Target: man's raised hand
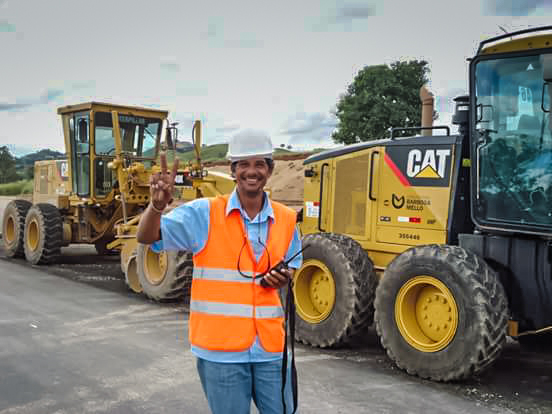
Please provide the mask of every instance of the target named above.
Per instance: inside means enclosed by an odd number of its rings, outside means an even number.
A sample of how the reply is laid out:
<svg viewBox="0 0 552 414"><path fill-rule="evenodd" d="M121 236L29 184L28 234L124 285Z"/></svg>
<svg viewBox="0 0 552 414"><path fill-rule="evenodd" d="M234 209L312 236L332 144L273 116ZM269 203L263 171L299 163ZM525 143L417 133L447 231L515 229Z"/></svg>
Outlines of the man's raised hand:
<svg viewBox="0 0 552 414"><path fill-rule="evenodd" d="M178 169L178 158L175 158L170 175L167 171L167 162L165 153L160 153L161 172L150 176L150 194L151 202L154 208L161 211L164 209L171 200L174 187L176 174Z"/></svg>

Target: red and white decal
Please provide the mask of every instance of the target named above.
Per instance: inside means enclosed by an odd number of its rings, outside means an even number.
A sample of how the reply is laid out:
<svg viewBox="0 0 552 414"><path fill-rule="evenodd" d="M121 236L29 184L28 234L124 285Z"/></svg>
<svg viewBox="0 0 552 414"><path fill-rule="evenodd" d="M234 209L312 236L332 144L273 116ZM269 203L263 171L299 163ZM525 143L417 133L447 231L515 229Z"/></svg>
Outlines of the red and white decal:
<svg viewBox="0 0 552 414"><path fill-rule="evenodd" d="M421 218L419 217L412 217L398 216L397 219L398 222L411 223L421 223Z"/></svg>
<svg viewBox="0 0 552 414"><path fill-rule="evenodd" d="M319 208L320 210L319 204L321 204L317 201L313 202L314 201L306 201L305 204L305 211L306 217L314 218L318 218L319 216Z"/></svg>

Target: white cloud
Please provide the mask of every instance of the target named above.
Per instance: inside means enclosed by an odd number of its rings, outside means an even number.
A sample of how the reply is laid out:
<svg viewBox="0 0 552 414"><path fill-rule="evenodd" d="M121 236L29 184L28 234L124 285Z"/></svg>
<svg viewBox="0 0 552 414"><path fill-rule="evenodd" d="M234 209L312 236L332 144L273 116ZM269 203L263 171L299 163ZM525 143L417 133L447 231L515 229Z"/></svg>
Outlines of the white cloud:
<svg viewBox="0 0 552 414"><path fill-rule="evenodd" d="M335 115L329 113L311 113L299 112L292 116L285 122L281 131L281 135L290 136L288 143L294 147L300 147L319 146L327 144L331 142L331 134L335 129L337 122Z"/></svg>
<svg viewBox="0 0 552 414"><path fill-rule="evenodd" d="M493 16L521 16L542 15L548 7L549 11L550 3L546 0L482 0L482 11L484 15Z"/></svg>
<svg viewBox="0 0 552 414"><path fill-rule="evenodd" d="M330 0L321 1L317 14L313 16L309 16L310 26L313 31L347 32L364 31L369 27L368 20L373 17L383 15L384 5L384 0L371 0L367 1L357 0L348 0L344 1Z"/></svg>
<svg viewBox="0 0 552 414"><path fill-rule="evenodd" d="M450 114L452 93L466 88L468 75L466 58L472 56L482 38L501 33L498 24L511 29L549 23L545 17L485 17L480 0L455 1L361 0L315 0L268 2L244 0L238 4L219 0L207 0L193 5L175 0L130 3L98 0L92 3L82 0L57 0L55 14L49 2L19 0L0 3L0 47L5 56L0 69L0 144L14 144L37 149L46 146L63 151L63 137L56 107L92 100L168 109L171 120L178 121L182 138L189 136L194 119L203 121L203 141L207 143L224 142L235 127L261 128L269 131L275 145L314 142L321 145L331 143L332 123L329 108L333 108L358 71L367 65L390 63L398 59L427 59L431 68L431 84L443 113ZM526 1L528 13L538 14L544 3L537 0L534 8Z"/></svg>

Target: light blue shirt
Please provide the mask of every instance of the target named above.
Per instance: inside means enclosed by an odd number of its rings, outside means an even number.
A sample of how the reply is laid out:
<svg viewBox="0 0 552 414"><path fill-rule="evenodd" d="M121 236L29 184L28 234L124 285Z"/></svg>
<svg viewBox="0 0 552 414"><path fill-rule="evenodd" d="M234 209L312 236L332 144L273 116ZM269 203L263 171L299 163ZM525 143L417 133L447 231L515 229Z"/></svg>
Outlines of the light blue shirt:
<svg viewBox="0 0 552 414"><path fill-rule="evenodd" d="M191 201L176 208L161 218L161 230L162 240L155 242L152 246L153 251L168 250L186 250L198 254L206 245L209 233L210 211L210 205L207 197ZM252 247L257 261L261 256L266 245L269 226L275 219L271 202L267 195L260 212L251 221L241 204L235 188L229 197L226 209L226 216L235 209L239 210L244 221L248 239ZM263 350L257 335L254 342L248 350L236 352L211 351L192 345L191 349L193 354L200 358L216 362L236 363L253 362L263 362L281 359L281 353L273 353ZM296 228L285 258L286 262L302 248L299 234ZM302 254L298 254L289 264L289 267L296 269L300 267L302 262ZM272 267L277 263L271 263Z"/></svg>

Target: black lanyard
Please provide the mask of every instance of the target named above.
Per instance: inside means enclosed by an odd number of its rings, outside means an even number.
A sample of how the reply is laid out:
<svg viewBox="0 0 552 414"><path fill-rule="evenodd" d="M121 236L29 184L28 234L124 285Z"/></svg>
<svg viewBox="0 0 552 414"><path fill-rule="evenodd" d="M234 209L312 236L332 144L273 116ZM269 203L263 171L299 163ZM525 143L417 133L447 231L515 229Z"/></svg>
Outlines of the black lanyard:
<svg viewBox="0 0 552 414"><path fill-rule="evenodd" d="M292 414L295 414L298 404L298 386L297 373L295 361L295 342L294 338L295 330L295 304L293 290L293 279L289 279L287 286L287 291L284 316L284 331L285 329L282 369L282 387L281 391L282 395L282 401L284 408L284 414L286 414L287 410L285 403L285 387L287 380L287 373L288 357L287 353L288 343L289 341L291 348L291 359L290 363L291 375L291 382L293 398L293 409ZM284 268L288 268L289 263L297 256L308 248L308 244L286 261L282 261L275 266L275 268L283 267Z"/></svg>
<svg viewBox="0 0 552 414"><path fill-rule="evenodd" d="M285 334L283 354L282 369L281 375L282 377L282 387L281 391L282 395L282 401L284 408L284 414L286 414L287 410L285 402L285 388L287 380L287 373L288 357L287 353L288 343L288 336L291 347L291 359L290 363L291 375L291 382L293 397L293 409L292 414L296 412L298 401L298 389L297 372L295 362L294 331L295 333L295 303L293 295L293 281L289 280L287 287L287 291L285 308L284 323ZM288 333L288 325L289 327L289 336Z"/></svg>
<svg viewBox="0 0 552 414"><path fill-rule="evenodd" d="M242 252L248 241L248 240L244 235L244 241L240 250L237 261L237 269L240 275L243 277L250 279L255 279L264 277L267 273L269 273L271 269L270 256L267 247L261 242L259 237L258 241L263 247L265 252L266 252L268 259L268 264L266 270L263 272L254 276L250 276L242 272L240 268L240 261L242 253Z"/></svg>
<svg viewBox="0 0 552 414"><path fill-rule="evenodd" d="M287 381L287 373L288 359L287 350L289 341L291 348L291 358L290 362L291 376L291 382L293 398L293 410L291 414L296 413L298 402L298 386L297 373L295 361L295 343L294 339L295 329L295 303L293 293L293 280L290 279L287 285L287 291L284 315L284 328L285 332L284 339L284 346L282 354L283 359L281 375L282 385L281 391L284 414L288 413L285 401L285 388ZM243 273L240 268L240 261L241 255L248 241L246 234L244 234L244 241L240 250L237 261L237 269L241 276L252 279L262 278L272 270L270 262L270 256L267 248L265 244L261 242L261 230L259 221L259 229L258 242L263 246L268 258L268 264L266 270L262 273L254 276L250 276ZM300 251L296 253L287 261L281 261L273 268L283 267L287 268L289 263L309 246L305 245ZM244 229L246 229L245 219L244 221ZM268 228L267 230L267 241L268 239ZM261 279L261 283L265 280Z"/></svg>

